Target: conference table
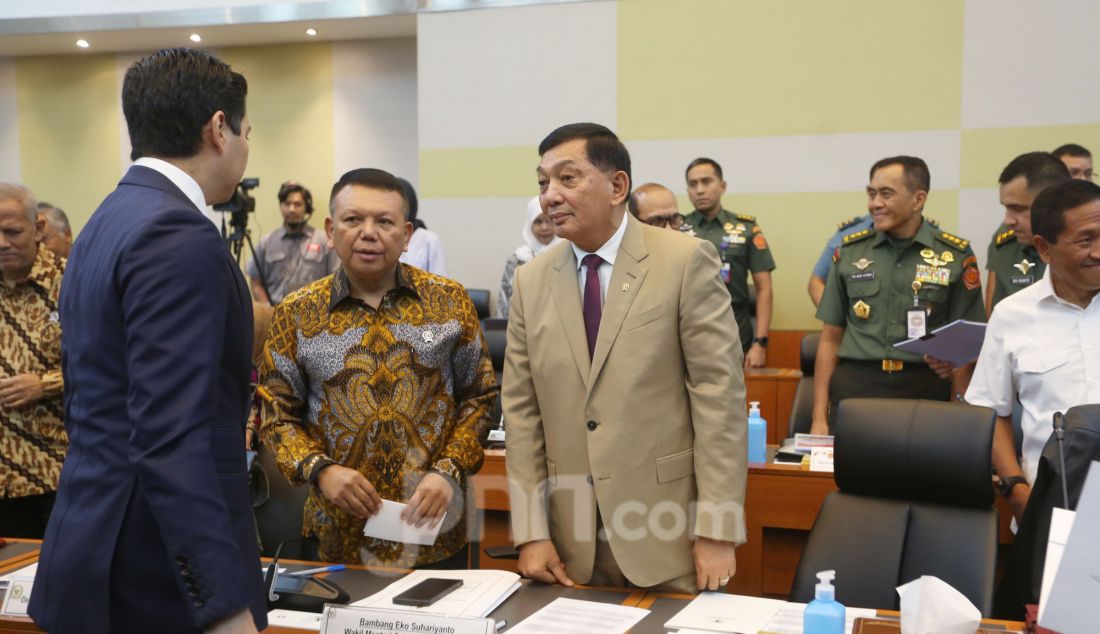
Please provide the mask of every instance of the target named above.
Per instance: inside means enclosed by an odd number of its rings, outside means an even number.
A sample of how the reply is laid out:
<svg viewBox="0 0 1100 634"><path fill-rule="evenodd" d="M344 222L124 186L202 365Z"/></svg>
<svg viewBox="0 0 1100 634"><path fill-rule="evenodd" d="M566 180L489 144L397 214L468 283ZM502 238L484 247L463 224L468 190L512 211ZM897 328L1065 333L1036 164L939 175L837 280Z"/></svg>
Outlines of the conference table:
<svg viewBox="0 0 1100 634"><path fill-rule="evenodd" d="M737 572L727 590L735 594L786 599L790 593L801 552L825 497L837 489L832 473L809 471L796 464L749 463L746 493L746 518L747 542L737 549ZM476 503L482 519L480 532L481 548L510 545L509 520L509 501L506 480L505 450L486 450L485 462L480 472L472 478ZM1009 527L1012 512L1000 496L996 496L1000 520L999 540L1003 551L1013 539ZM482 557L479 561L480 567L515 570L516 560ZM775 447L769 447L769 460L774 457Z"/></svg>
<svg viewBox="0 0 1100 634"><path fill-rule="evenodd" d="M647 592L637 589L592 587L582 586L567 588L524 580L519 590L492 612L491 617L498 621L504 620L512 627L558 597L638 607L647 609L651 612L631 630L631 634L665 634L664 624L691 601L692 595ZM376 593L410 571L406 570L349 566L347 570L321 575L344 588L354 601ZM15 539L0 549L0 575L33 563L37 558L39 542ZM0 634L26 634L30 632L42 632L27 618L0 616ZM1024 623L988 620L983 622L983 627L1004 632L1024 632ZM318 562L280 560L280 567L284 566L290 571L318 567ZM271 627L263 631L269 634L302 634L305 630L282 627ZM897 618L897 612L879 611L878 616L882 618ZM4 594L0 590L0 601Z"/></svg>

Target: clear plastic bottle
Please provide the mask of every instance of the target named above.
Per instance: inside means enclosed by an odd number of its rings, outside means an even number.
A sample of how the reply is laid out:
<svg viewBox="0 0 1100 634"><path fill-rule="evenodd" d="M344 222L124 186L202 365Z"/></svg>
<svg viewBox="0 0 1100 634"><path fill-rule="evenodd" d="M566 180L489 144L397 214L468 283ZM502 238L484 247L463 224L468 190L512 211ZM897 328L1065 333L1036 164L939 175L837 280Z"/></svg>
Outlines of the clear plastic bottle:
<svg viewBox="0 0 1100 634"><path fill-rule="evenodd" d="M766 444L767 440L767 425L765 420L761 416L759 402L754 401L750 403L750 408L748 422L748 458L750 463L765 463L767 456Z"/></svg>
<svg viewBox="0 0 1100 634"><path fill-rule="evenodd" d="M834 569L816 573L819 582L815 587L815 599L807 605L804 613L803 626L803 634L845 634L845 607L835 600L835 589L832 583L836 575Z"/></svg>

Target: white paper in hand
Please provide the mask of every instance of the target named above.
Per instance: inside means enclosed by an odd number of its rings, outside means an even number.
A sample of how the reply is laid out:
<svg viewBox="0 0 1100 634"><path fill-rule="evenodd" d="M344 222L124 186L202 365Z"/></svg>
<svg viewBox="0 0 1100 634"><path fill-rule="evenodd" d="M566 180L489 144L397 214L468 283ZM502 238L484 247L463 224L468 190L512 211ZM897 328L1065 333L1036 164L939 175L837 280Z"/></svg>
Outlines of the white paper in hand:
<svg viewBox="0 0 1100 634"><path fill-rule="evenodd" d="M382 500L381 511L376 515L368 519L364 528L364 535L390 541L428 546L433 545L443 523L443 519L432 529L430 523L420 528L410 525L401 519L401 515L407 504L386 500Z"/></svg>

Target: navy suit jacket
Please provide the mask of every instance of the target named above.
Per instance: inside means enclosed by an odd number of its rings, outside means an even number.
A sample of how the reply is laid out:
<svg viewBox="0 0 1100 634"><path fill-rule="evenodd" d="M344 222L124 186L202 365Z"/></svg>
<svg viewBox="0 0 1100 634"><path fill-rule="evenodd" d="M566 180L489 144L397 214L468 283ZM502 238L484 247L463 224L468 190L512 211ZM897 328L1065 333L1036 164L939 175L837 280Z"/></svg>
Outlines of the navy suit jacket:
<svg viewBox="0 0 1100 634"><path fill-rule="evenodd" d="M147 167L133 166L96 211L74 245L60 299L65 418L70 444L45 538L29 609L36 623L53 634L115 632L193 632L249 606L259 630L267 625L255 528L247 486L244 438L253 325L250 298L239 268L229 254L216 228L168 178Z"/></svg>

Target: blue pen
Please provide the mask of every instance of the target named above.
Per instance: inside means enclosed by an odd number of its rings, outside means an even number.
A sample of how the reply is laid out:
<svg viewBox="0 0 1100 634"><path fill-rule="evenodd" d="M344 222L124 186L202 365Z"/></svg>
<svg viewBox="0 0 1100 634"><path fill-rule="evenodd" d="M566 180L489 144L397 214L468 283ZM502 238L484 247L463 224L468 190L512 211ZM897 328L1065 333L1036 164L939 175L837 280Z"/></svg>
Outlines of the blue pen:
<svg viewBox="0 0 1100 634"><path fill-rule="evenodd" d="M343 564L334 565L321 567L297 571L289 572L287 576L305 576L323 573L342 571L347 567Z"/></svg>

